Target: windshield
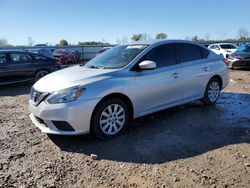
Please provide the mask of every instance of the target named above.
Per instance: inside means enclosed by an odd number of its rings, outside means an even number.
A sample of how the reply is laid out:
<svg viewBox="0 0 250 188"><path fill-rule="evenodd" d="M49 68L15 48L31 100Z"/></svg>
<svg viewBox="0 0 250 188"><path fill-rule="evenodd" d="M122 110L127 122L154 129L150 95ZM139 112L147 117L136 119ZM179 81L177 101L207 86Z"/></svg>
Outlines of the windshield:
<svg viewBox="0 0 250 188"><path fill-rule="evenodd" d="M241 44L237 51L238 52L250 52L250 44L243 44L242 46Z"/></svg>
<svg viewBox="0 0 250 188"><path fill-rule="evenodd" d="M122 45L112 48L111 49L106 51L93 59L86 64L85 66L89 68L95 68L114 69L118 69L123 67L130 63L130 62L149 45Z"/></svg>
<svg viewBox="0 0 250 188"><path fill-rule="evenodd" d="M221 45L220 45L222 49L237 49L237 47L235 45L231 44L223 44Z"/></svg>

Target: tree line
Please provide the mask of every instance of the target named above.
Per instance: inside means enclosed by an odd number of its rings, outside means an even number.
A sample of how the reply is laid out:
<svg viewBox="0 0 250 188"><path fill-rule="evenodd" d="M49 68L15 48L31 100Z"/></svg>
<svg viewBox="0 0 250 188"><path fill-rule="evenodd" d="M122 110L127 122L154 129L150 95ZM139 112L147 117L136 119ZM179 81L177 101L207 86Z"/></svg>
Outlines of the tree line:
<svg viewBox="0 0 250 188"><path fill-rule="evenodd" d="M135 34L130 37L130 40L135 42L140 41L144 41L156 39L159 40L167 39L168 35L165 33L161 32L161 33L156 34L154 38L152 38L149 34L143 33L141 33ZM221 39L219 40L250 40L250 33L247 29L243 28L242 28L238 30L238 33L236 38L230 38L226 39L225 37L227 33L228 32L222 32L220 37ZM196 35L192 37L185 37L185 40L189 40L201 42L210 41L214 41L212 40L211 40L211 36L208 32L203 38ZM106 42L103 38L103 41L90 41L78 42L78 45L110 45L110 43ZM3 38L0 38L0 47L10 47L14 45L9 44L7 40ZM121 43L128 43L129 41L129 37L125 36L120 39L121 38L117 38L116 43L120 44ZM57 46L66 46L70 45L66 39L63 39L58 42ZM26 39L28 39L27 45L23 45L26 46L32 46L34 45L34 41L30 36Z"/></svg>

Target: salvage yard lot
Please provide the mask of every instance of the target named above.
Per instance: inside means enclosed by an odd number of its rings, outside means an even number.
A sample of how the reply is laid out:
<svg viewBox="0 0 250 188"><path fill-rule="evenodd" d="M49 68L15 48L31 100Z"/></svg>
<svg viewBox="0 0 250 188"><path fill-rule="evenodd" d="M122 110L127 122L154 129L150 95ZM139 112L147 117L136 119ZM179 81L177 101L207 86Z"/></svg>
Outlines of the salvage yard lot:
<svg viewBox="0 0 250 188"><path fill-rule="evenodd" d="M250 183L250 161L250 70L244 70L230 71L230 84L223 92L219 100L215 106L205 106L199 102L195 102L173 108L138 119L130 123L130 128L123 135L108 141L100 141L88 135L72 137L54 136L48 136L40 132L31 122L28 116L28 95L31 85L27 84L4 86L0 86L0 187L249 187ZM98 160L91 160L90 154L98 155Z"/></svg>

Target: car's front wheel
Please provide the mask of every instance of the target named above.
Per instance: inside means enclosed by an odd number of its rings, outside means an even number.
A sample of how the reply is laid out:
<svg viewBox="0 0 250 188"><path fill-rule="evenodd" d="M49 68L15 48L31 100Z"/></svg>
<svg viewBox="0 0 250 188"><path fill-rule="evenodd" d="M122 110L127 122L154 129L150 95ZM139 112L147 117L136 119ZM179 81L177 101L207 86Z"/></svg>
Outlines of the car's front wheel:
<svg viewBox="0 0 250 188"><path fill-rule="evenodd" d="M220 95L220 91L221 89L219 80L217 78L213 78L208 82L204 96L202 100L204 103L208 105L216 103L216 102L218 99Z"/></svg>
<svg viewBox="0 0 250 188"><path fill-rule="evenodd" d="M109 139L114 137L118 135L124 131L127 126L129 115L127 106L122 100L118 99L107 99L109 100L103 102L99 105L97 107L93 115L91 125L91 129L93 134L97 137L101 139Z"/></svg>

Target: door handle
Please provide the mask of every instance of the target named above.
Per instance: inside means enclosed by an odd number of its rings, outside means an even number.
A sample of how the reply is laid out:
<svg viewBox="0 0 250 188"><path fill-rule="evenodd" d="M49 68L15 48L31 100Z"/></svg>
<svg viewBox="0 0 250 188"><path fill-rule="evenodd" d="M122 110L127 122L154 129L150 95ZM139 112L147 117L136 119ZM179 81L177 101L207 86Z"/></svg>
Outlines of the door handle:
<svg viewBox="0 0 250 188"><path fill-rule="evenodd" d="M208 67L203 67L202 70L206 72L208 71Z"/></svg>
<svg viewBox="0 0 250 188"><path fill-rule="evenodd" d="M171 77L176 78L177 78L182 74L178 73L173 73L171 76Z"/></svg>

